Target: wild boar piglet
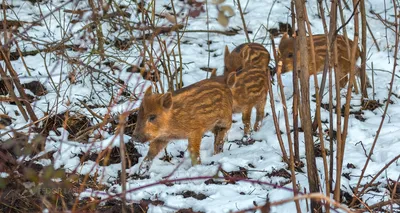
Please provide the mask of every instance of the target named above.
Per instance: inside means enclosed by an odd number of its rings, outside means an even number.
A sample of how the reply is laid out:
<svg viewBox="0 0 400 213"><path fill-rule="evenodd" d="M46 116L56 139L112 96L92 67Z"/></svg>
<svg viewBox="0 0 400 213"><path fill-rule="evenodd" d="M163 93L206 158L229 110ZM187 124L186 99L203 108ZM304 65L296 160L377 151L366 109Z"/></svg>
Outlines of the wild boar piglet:
<svg viewBox="0 0 400 213"><path fill-rule="evenodd" d="M269 66L270 56L269 52L260 44L254 43L247 43L237 46L231 53L226 45L225 47L224 62L225 67L224 70L224 76L216 76L216 70L213 71L211 76L221 81L227 81L228 77L234 74L236 78L235 83L231 88L230 86L233 96L233 113L242 113L242 121L244 125L244 135L243 140L245 141L250 139L251 126L250 122L251 118L251 113L254 106L256 109L256 121L253 127L255 131L259 131L264 114L269 82L267 72L270 72Z"/></svg>
<svg viewBox="0 0 400 213"><path fill-rule="evenodd" d="M167 145L170 140L184 139L188 139L188 149L190 154L192 165L200 164L200 146L202 138L205 132L211 131L215 134L214 149L214 154L222 152L227 132L230 129L232 121L232 109L233 101L232 94L228 86L235 84L235 75L230 76L230 84L222 83L213 79L206 79L181 89L173 93L157 94L152 93L151 87L147 89L139 109L137 123L133 135L134 140L140 142L150 141L150 145L148 153L139 168L139 173L143 174L147 173L155 156Z"/></svg>
<svg viewBox="0 0 400 213"><path fill-rule="evenodd" d="M270 54L264 46L258 43L243 43L233 49L232 52L229 52L229 48L225 45L224 62L225 67L223 72L226 78L230 73L241 70L247 70L251 68L258 68L265 71L269 71Z"/></svg>
<svg viewBox="0 0 400 213"><path fill-rule="evenodd" d="M342 89L348 82L348 75L350 72L354 72L356 76L360 77L360 67L351 67L351 63L345 37L339 34L337 37L338 63L338 70L337 70L340 81L339 84ZM293 37L289 37L285 32L279 44L278 56L278 60L281 60L283 64L282 69L282 73L293 71L294 50L295 40ZM317 73L322 72L324 68L327 46L326 35L322 34L313 35L313 39L315 54L316 69L315 69ZM308 57L309 71L310 76L314 74L313 64L311 56ZM297 48L296 60L296 64L300 66L300 61L301 57L299 52L299 48ZM357 45L356 54L356 61L360 55L360 50ZM354 41L348 39L349 43L349 47L352 47ZM369 88L370 85L368 76L366 76L366 83ZM308 44L308 49L309 53L311 54L311 48ZM307 36L307 45L310 40L310 36Z"/></svg>

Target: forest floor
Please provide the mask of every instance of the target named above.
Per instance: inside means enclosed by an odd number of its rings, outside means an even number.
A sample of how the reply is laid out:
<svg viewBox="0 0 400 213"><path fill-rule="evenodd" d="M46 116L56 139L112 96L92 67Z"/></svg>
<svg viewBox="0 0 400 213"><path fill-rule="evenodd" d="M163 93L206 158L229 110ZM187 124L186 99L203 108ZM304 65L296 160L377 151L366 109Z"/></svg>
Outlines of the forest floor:
<svg viewBox="0 0 400 213"><path fill-rule="evenodd" d="M120 212L122 204L119 194L122 193L120 144L125 143L127 157L126 202L137 212L234 212L293 197L290 169L282 159L282 153L277 138L268 95L265 117L260 130L252 135L255 143L246 144L238 143L243 136L243 125L240 113L233 115L234 123L228 133L229 142L225 144L223 153L213 155L213 135L210 131L202 138L201 151L202 165L191 166L186 140L171 141L164 152L160 153L154 160L148 177L137 176L138 167L149 149L148 143L142 144L130 141L136 118L135 109L139 106L143 90L152 83L135 70L141 65L142 31L136 30L128 31L121 27L124 19L139 29L142 16L136 4L130 1L112 1L111 15L116 6L128 13L125 17L111 16L98 21L93 21L90 1L75 2L60 0L37 2L13 0L7 10L7 20L19 20L20 26L16 23L18 47L13 42L10 49L12 58L11 64L24 88L29 102L40 121L37 126L26 120L15 102L10 99L5 89L4 81L0 81L1 109L0 126L1 158L6 162L0 174L1 199L0 208L2 212L51 209L64 210L69 209L96 210L100 212ZM367 17L380 52L377 48L369 32L367 42L367 73L374 86L367 89L369 97L379 104L371 109L362 109L361 96L353 93L341 183L343 205L348 205L352 197L352 189L356 186L379 127L387 100L392 73L395 37L393 32L387 30L375 13L393 22L392 2L366 1ZM162 70L168 65L173 72L180 66L179 50L182 58L182 77L183 87L192 84L210 76L210 68L216 68L218 76L222 74L224 66L223 58L225 44L230 50L247 41L238 9L225 28L217 20L218 11L215 5L202 5L204 12L185 19L189 7L181 1L174 1L175 10L179 13L178 23L186 25L179 39L180 45L178 50L176 32L160 33L159 38L165 40L165 47L156 42L152 43L155 64ZM385 120L370 162L361 181L363 187L400 153L400 75L396 74L391 99ZM268 29L278 28L278 23L290 21L290 0L245 1L241 0L250 39L255 42L262 43L271 54L279 44L280 36L275 37L275 47L271 46ZM368 207L394 198L399 199L400 192L392 193L395 184L399 182L400 167L398 159L381 172L361 198ZM286 152L289 153L282 102L279 89L276 83L273 87L275 106ZM314 34L324 33L316 1L307 1L307 10ZM292 72L282 75L288 112L292 116ZM295 170L297 185L301 192L308 193L307 166ZM320 140L314 137L317 156L316 160L322 191L325 192L323 161L320 155ZM170 1L156 1L155 14L171 13L173 9ZM294 201L271 207L270 212L295 212ZM99 42L98 31L100 24L104 40L104 59L93 46ZM329 112L326 107L321 109L321 119L324 131L329 129ZM299 132L300 158L305 165L304 134ZM167 17L156 16L154 24L158 26L172 26ZM122 136L117 132L121 118L127 118L127 125ZM314 87L310 86L312 116L315 111ZM351 20L346 27L349 38L353 37L354 24ZM158 82L162 82L164 91L168 89L167 78L163 73ZM162 64L165 60L164 48L169 50L170 64ZM307 201L303 200L299 204L303 212L307 212ZM346 89L342 89L340 104L345 104ZM347 21L353 10L343 9ZM326 106L329 100L327 91L322 102ZM400 212L400 203L391 206L395 211ZM373 211L390 211L389 205ZM38 25L28 28L33 21L41 19ZM222 4L238 8L230 0ZM207 28L225 33L206 33ZM132 36L138 38L134 43L128 42ZM290 115L289 127L293 128L293 119ZM18 53L18 48L25 54L22 58ZM132 111L128 118L123 113ZM314 85L314 80L310 77L310 85ZM255 122L255 109L251 121ZM330 149L327 141L324 148ZM336 127L336 116L333 121Z"/></svg>

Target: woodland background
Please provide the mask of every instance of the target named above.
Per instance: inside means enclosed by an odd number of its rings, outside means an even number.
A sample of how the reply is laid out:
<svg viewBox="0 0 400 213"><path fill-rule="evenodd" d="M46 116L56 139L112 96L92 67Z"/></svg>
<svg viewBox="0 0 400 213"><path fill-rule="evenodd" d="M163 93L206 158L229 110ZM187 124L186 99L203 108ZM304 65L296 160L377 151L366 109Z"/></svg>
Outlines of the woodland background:
<svg viewBox="0 0 400 213"><path fill-rule="evenodd" d="M398 69L399 25L399 0L314 0L305 2L301 0L231 1L218 0L208 1L184 0L169 1L87 0L82 1L64 0L3 0L1 4L0 43L0 212L7 212L263 212L353 212L400 212L399 166L400 90ZM136 175L138 165L147 153L148 145L130 141L143 91L152 84L159 93L176 90L209 77L214 67L219 75L223 73L223 52L226 44L231 49L244 42L262 43L272 55L270 67L277 71L267 100L266 113L261 130L253 135L255 141L251 144L241 144L241 115L233 115L235 122L228 135L229 143L224 145L224 153L212 157L212 134L207 134L203 139L201 150L203 165L191 167L187 154L187 140L174 141L155 159L149 178ZM296 72L281 74L274 54L282 34L290 28L297 33L300 51L306 51L305 35L326 33L332 46L332 54L327 59L326 77L322 74L309 78L301 74L298 82ZM363 52L361 59L353 62L361 67L362 73L367 73L372 83L371 89L365 86L362 78L358 80L361 86L358 94L347 88L340 90L334 79L335 62L336 58L334 40L336 32L356 41ZM300 65L307 70L304 56ZM326 80L325 86L320 86L322 79Z"/></svg>

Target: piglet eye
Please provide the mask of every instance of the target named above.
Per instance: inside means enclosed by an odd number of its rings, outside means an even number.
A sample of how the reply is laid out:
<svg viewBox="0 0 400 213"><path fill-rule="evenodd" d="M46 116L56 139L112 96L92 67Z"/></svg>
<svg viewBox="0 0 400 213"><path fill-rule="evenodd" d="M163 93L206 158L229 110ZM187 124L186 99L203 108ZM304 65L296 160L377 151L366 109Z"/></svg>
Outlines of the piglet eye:
<svg viewBox="0 0 400 213"><path fill-rule="evenodd" d="M149 123L150 122L154 122L156 118L156 115L150 115L148 118Z"/></svg>
<svg viewBox="0 0 400 213"><path fill-rule="evenodd" d="M294 57L293 56L293 53L289 53L288 56L290 58Z"/></svg>

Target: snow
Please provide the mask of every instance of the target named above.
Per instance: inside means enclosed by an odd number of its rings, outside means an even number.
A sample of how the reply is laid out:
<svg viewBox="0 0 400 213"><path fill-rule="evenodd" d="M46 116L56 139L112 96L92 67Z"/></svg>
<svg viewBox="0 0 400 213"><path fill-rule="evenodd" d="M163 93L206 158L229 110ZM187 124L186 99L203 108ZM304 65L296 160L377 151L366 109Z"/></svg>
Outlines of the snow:
<svg viewBox="0 0 400 213"><path fill-rule="evenodd" d="M224 153L213 155L213 134L209 133L202 139L201 150L202 165L191 166L187 148L187 140L172 140L167 147L168 154L173 156L171 162L165 162L159 159L165 155L162 151L153 162L148 179L133 179L128 177L126 198L130 201L138 201L142 199L158 199L165 202L165 207L150 205L149 212L175 212L174 209L191 208L195 211L210 212L229 212L254 207L254 202L262 206L268 197L271 202L278 201L293 197L293 192L282 188L239 181L235 184L206 184L204 179L174 182L173 187L162 184L137 190L133 189L157 182L170 175L169 180L202 176L215 176L219 165L227 172L238 171L240 166L248 170L248 179L279 185L285 183L284 187L292 189L292 183L286 183L284 178L265 176L273 171L283 169L289 171L283 160L277 137L268 96L265 112L269 115L263 119L261 130L251 135L257 142L247 146L240 146L231 141L240 140L243 135L241 114L232 115L235 122L228 133L229 143L224 144ZM123 80L130 91L141 98L143 91L151 84L142 79L140 75L129 73L125 71L129 64L140 64L140 49L132 48L128 51L117 50L110 45L106 49L106 54L114 56L127 63L115 63L121 69L112 74L109 67L97 63L102 61L99 57L90 53L92 36L79 30L90 21L73 24L65 32L59 28L61 24L65 29L71 15L64 12L63 9L88 9L87 2L79 1L68 5L57 13L46 18L46 25L33 27L26 34L39 43L36 47L43 48L39 41L59 41L69 36L74 37L73 43L90 49L86 52L80 53L69 51L69 55L99 70L90 72L68 65L61 56L39 54L23 57L32 75L28 74L21 59L11 62L23 83L38 80L45 85L49 93L35 101L33 105L36 114L40 119L47 111L53 114L69 111L77 111L91 117L89 112L81 107L80 100L103 106L92 110L102 116L108 113L117 114L136 108L140 105L140 101L131 101L120 97L115 99L113 107L107 107L110 102L112 90L115 96L119 91L121 86L113 85L105 89L105 82L109 81L108 77ZM120 138L118 134L114 135L103 132L104 140L95 140L87 144L68 140L68 132L60 127L61 137L52 131L46 141L45 151L54 151L54 163L42 159L37 162L43 165L53 164L55 169L62 168L82 174L100 174L99 182L110 187L105 191L99 191L88 189L80 194L81 198L92 196L106 198L110 195L122 192L121 184L116 184L121 165L98 166L94 161L87 161L81 164L78 154L87 152L98 153L108 147L120 147ZM188 32L183 35L181 47L183 62L183 81L186 86L206 78L207 72L200 70L201 67L216 67L219 75L223 73L223 57L225 44L231 49L247 40L242 30L238 35L226 36L218 34L196 33ZM354 115L350 115L343 167L343 173L350 173L351 180L342 177L342 188L351 194L351 187L355 187L381 121L384 107L371 111L363 110L364 122L357 120ZM382 51L378 52L368 32L367 70L370 81L374 75L375 87L375 99L384 104L387 98L390 79L393 68L394 34L390 31L386 34L384 26L368 12L368 21ZM400 138L398 133L400 128L399 99L391 95L392 102L390 106L371 160L366 170L361 185L368 184L374 175L399 154ZM256 0L249 2L241 0L242 8L247 4L245 18L251 40L262 42L267 33L263 25L268 28L277 27L279 22L290 20L290 1ZM15 15L8 13L8 19L20 19L26 21L32 21L40 18L39 13L47 14L63 3L57 0L52 2L49 7L36 7L25 1L13 0L12 4L20 6ZM278 119L287 154L289 154L281 96L277 84L273 88ZM12 125L0 131L1 134L12 129L20 128L29 123L15 113L19 109L14 105L2 103L5 113L16 119ZM292 73L283 74L284 93L288 107L291 128L293 127L292 108ZM307 1L307 8L314 34L323 33L321 21L317 15L317 4L313 1ZM386 179L397 180L400 174L400 167L398 161L389 166L378 178L375 182L386 183ZM367 193L361 198L370 205L390 198L390 193L384 188L379 188L379 192ZM189 18L187 30L206 30L207 15L203 12L198 18ZM215 6L209 4L209 30L227 30L216 22L217 12ZM139 163L127 169L127 174L135 174L148 149L148 144L135 144L135 148L142 154ZM308 188L306 166L303 172L296 172L297 183L301 191ZM103 33L111 38L116 37L121 39L130 37L126 32L121 35L111 31L112 27L104 22ZM295 208L293 201L279 206L272 207L271 212L293 212ZM175 195L188 190L206 195L207 199L201 200ZM372 7L376 13L382 13L385 9L380 1L366 1L367 11ZM236 15L230 19L229 27L242 28L242 21L236 9ZM304 137L301 131L299 136L301 160L305 163ZM322 158L317 158L320 181L325 188ZM158 0L156 4L156 13L167 12L163 5L171 2ZM76 70L78 83L70 84L68 80L68 73ZM400 96L399 77L395 77L393 94ZM23 42L19 45L25 50L33 50L37 48L30 42ZM167 42L176 42L176 34L160 36ZM353 94L352 105L360 105L361 96ZM321 119L329 121L329 112L321 108ZM155 41L153 54L160 56L160 46ZM347 25L347 34L353 36L353 21ZM272 54L272 48L269 39L265 39L264 45ZM300 201L301 211L306 212L306 201ZM345 90L342 90L340 103L345 104ZM128 5L135 12L135 7L127 1L121 0L120 2ZM160 19L157 25L168 24L168 20ZM183 6L181 1L175 1L175 5L178 9ZM124 134L123 142L128 143L130 136ZM355 165L356 169L350 169L345 166L350 163ZM315 111L315 103L311 102L312 116ZM349 17L352 11L344 10L345 16ZM328 103L327 91L322 103ZM255 123L255 109L250 122ZM82 17L87 20L90 16L90 11ZM129 21L137 22L137 18L133 15ZM180 150L185 153L184 158L179 158ZM230 0L224 4L236 7ZM313 86L309 89L312 96L315 92ZM368 88L368 95L372 96L372 88ZM280 38L276 38L274 43L278 46ZM334 116L334 129L336 130L336 116ZM310 85L314 85L314 79L310 78ZM0 139L7 139L11 135L5 135ZM208 36L212 43L207 47ZM5 178L8 174L1 172L1 176ZM322 75L318 75L318 82L321 82ZM329 124L324 124L323 129L329 128ZM371 68L371 62L375 68L373 74ZM388 8L393 7L387 0ZM95 125L99 121L91 119ZM213 50L209 57L208 49ZM163 88L167 90L166 80ZM394 19L388 15L389 21ZM134 31L135 37L140 35ZM174 45L168 47L169 52ZM15 51L15 45L10 48ZM324 145L329 148L327 141ZM390 44L386 43L386 36Z"/></svg>

